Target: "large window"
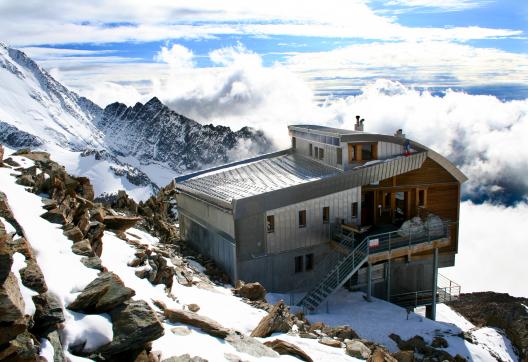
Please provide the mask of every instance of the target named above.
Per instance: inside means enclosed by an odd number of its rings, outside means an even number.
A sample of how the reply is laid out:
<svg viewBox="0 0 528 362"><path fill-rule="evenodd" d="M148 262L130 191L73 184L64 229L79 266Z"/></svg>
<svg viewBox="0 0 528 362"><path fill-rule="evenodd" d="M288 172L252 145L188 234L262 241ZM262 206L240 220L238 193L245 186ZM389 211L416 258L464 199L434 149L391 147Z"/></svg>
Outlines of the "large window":
<svg viewBox="0 0 528 362"><path fill-rule="evenodd" d="M357 218L358 216L358 202L353 202L351 207L352 217L353 218Z"/></svg>
<svg viewBox="0 0 528 362"><path fill-rule="evenodd" d="M275 226L274 215L268 215L267 218L267 232L269 233L273 233L275 230Z"/></svg>
<svg viewBox="0 0 528 362"><path fill-rule="evenodd" d="M324 158L324 150L323 148L319 148L319 154L318 156L319 160L323 160Z"/></svg>
<svg viewBox="0 0 528 362"><path fill-rule="evenodd" d="M337 164L341 165L342 163L342 148L337 148L336 151L336 160Z"/></svg>
<svg viewBox="0 0 528 362"><path fill-rule="evenodd" d="M303 256L296 256L294 259L295 273L299 273L303 271Z"/></svg>
<svg viewBox="0 0 528 362"><path fill-rule="evenodd" d="M329 218L330 218L329 214L330 208L328 207L323 207L323 224L328 224L329 222Z"/></svg>
<svg viewBox="0 0 528 362"><path fill-rule="evenodd" d="M373 151L374 145L372 144L362 144L361 147L361 156L362 160L371 160L375 159L374 156L374 149Z"/></svg>
<svg viewBox="0 0 528 362"><path fill-rule="evenodd" d="M306 227L306 210L300 210L298 214L298 220L299 228L303 228Z"/></svg>
<svg viewBox="0 0 528 362"><path fill-rule="evenodd" d="M360 144L348 144L349 163L356 161L366 161L373 160L377 159L377 143L362 143Z"/></svg>

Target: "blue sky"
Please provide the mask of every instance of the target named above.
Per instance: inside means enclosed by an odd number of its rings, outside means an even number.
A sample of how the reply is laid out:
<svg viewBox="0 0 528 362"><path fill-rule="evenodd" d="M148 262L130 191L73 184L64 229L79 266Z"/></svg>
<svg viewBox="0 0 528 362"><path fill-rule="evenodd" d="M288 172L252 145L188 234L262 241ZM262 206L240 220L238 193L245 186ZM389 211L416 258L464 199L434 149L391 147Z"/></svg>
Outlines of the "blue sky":
<svg viewBox="0 0 528 362"><path fill-rule="evenodd" d="M401 82L406 85L441 93L445 88L461 89L474 94L493 94L502 99L522 99L527 97L528 65L528 2L515 0L397 0L309 1L300 6L294 1L210 1L154 1L146 3L139 0L98 1L92 4L79 1L16 2L0 0L0 10L5 20L0 27L0 40L23 49L67 85L84 95L100 94L98 101L104 103L105 87L97 89L97 84L111 85L116 97L129 103L150 96L157 81L164 82L174 69L174 57L190 55L189 63L195 74L197 69L225 68L226 62L213 60L210 55L220 49L235 49L240 53L258 54L262 67L284 66L310 83L317 101L322 102L327 95L341 97L361 92L362 87L380 78ZM163 49L171 50L173 46L177 47L173 53L164 53L173 60L158 56ZM118 93L119 86L132 86L127 95Z"/></svg>

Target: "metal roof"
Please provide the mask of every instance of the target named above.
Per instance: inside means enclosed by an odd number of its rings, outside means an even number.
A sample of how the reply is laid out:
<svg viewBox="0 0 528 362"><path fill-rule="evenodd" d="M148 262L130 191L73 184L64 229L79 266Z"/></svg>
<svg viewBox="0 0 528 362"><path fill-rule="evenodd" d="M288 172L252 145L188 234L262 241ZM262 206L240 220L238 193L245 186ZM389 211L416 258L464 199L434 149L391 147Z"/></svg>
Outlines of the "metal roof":
<svg viewBox="0 0 528 362"><path fill-rule="evenodd" d="M273 155L252 162L226 166L222 168L217 168L208 172L195 175L189 175L184 179L176 180L179 189L195 194L208 196L228 203L232 201L305 183L322 179L344 173L343 171L323 164L293 153L283 153L277 156Z"/></svg>
<svg viewBox="0 0 528 362"><path fill-rule="evenodd" d="M317 125L291 125L287 127L291 130L295 130L312 132L319 134L338 136L348 135L353 134L359 134L363 133L363 132L346 129L336 128Z"/></svg>

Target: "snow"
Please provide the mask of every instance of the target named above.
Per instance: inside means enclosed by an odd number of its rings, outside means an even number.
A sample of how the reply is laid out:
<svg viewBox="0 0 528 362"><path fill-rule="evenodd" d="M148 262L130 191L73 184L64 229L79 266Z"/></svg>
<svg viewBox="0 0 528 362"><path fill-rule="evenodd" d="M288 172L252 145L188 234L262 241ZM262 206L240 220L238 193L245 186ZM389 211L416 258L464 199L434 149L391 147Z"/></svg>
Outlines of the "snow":
<svg viewBox="0 0 528 362"><path fill-rule="evenodd" d="M111 342L113 338L113 333L111 320L109 315L104 313L99 315L87 315L71 311L66 309L63 336L63 343L67 346L75 346L84 344L84 351L89 352L93 351L99 347Z"/></svg>
<svg viewBox="0 0 528 362"><path fill-rule="evenodd" d="M46 361L51 362L55 361L54 360L54 348L50 341L46 338L42 338L40 341L40 349L39 356L43 357Z"/></svg>
<svg viewBox="0 0 528 362"><path fill-rule="evenodd" d="M26 191L24 187L15 183L15 177L9 174L14 171L6 168L0 168L0 180L1 190L6 194L11 208L16 219L23 229L45 278L49 292L57 296L63 306L67 305L74 300L78 293L84 289L87 284L97 277L98 270L86 268L80 261L81 257L71 251L71 242L63 233L59 225L50 223L39 216L46 211L42 207L42 201L41 197ZM100 332L94 331L93 335L87 337L91 347L96 345L109 337L108 330L111 326L110 322L102 316L92 315L84 317L80 314L76 314L64 309L66 320L65 327L62 331L65 335L75 336L82 332L100 328L104 333L105 338L97 336ZM18 156L17 162L25 160L23 163L31 165L31 161ZM70 342L78 339L69 337L63 347L68 348Z"/></svg>
<svg viewBox="0 0 528 362"><path fill-rule="evenodd" d="M317 313L308 315L307 319L311 322L321 321L330 326L348 325L362 337L384 345L394 352L398 351L397 345L388 337L392 332L404 339L408 339L420 334L429 344L435 336L443 336L448 342L450 346L444 350L453 355L459 354L471 361L491 361L496 360L490 352L501 348L503 361L517 362L517 358L511 347L511 343L505 341L501 334L495 330L490 328L480 334L475 335L478 345L468 342L458 336L461 332L471 330L474 326L447 306L442 304L437 305L437 321L430 320L419 314L411 313L408 319L406 309L379 299L373 298L372 302L365 301L361 292L350 292L344 289L340 289L328 300L328 312L317 311ZM280 299L289 300L289 295L273 294L267 294L268 301L274 301Z"/></svg>
<svg viewBox="0 0 528 362"><path fill-rule="evenodd" d="M20 274L20 270L26 267L25 256L18 252L13 254L13 263L11 268L11 272L15 275L18 281L19 288L23 298L25 306L25 315L34 315L36 308L31 296L38 295L39 294L23 285L22 280Z"/></svg>
<svg viewBox="0 0 528 362"><path fill-rule="evenodd" d="M7 234L13 235L16 234L16 230L11 223L8 222L5 218L1 217L0 216L0 220L4 226Z"/></svg>

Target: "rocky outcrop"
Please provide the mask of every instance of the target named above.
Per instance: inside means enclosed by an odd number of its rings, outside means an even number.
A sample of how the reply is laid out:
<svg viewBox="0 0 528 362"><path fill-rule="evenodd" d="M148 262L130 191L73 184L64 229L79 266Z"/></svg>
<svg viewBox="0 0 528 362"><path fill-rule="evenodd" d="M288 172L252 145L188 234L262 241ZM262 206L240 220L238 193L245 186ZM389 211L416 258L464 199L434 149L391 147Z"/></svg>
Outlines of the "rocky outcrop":
<svg viewBox="0 0 528 362"><path fill-rule="evenodd" d="M365 344L358 340L352 340L346 342L346 353L351 356L357 358L364 359L368 359L371 355L371 351Z"/></svg>
<svg viewBox="0 0 528 362"><path fill-rule="evenodd" d="M278 353L271 348L262 343L255 338L234 333L229 335L225 338L226 342L233 346L238 352L245 353L257 358L266 357L277 357Z"/></svg>
<svg viewBox="0 0 528 362"><path fill-rule="evenodd" d="M0 146L0 167L3 166L4 150L4 148L1 143Z"/></svg>
<svg viewBox="0 0 528 362"><path fill-rule="evenodd" d="M448 303L451 308L452 308L478 327L487 326L499 328L505 331L506 334L518 351L521 361L528 360L528 307L528 298L516 298L504 293L486 292L480 292L474 293L461 294L459 299Z"/></svg>
<svg viewBox="0 0 528 362"><path fill-rule="evenodd" d="M108 312L132 297L135 293L135 291L125 286L121 280L116 274L109 272L102 272L96 279L89 283L77 298L66 307L72 310L87 313L103 313Z"/></svg>
<svg viewBox="0 0 528 362"><path fill-rule="evenodd" d="M104 217L103 222L107 228L118 232L122 232L134 226L137 222L141 220L141 217L132 216L110 215Z"/></svg>
<svg viewBox="0 0 528 362"><path fill-rule="evenodd" d="M164 310L164 316L170 321L174 323L180 323L192 326L198 328L206 333L219 338L226 338L231 332L230 330L222 326L217 322L209 318L189 311L182 310L168 309L168 308Z"/></svg>
<svg viewBox="0 0 528 362"><path fill-rule="evenodd" d="M286 333L291 330L293 324L292 317L283 301L281 300L275 305L268 315L263 318L252 332L251 335L253 337L267 337L274 333L279 332Z"/></svg>
<svg viewBox="0 0 528 362"><path fill-rule="evenodd" d="M57 325L64 322L65 320L61 303L55 296L49 293L44 293L32 297L34 303L36 308L35 313L33 317L34 325L31 330L38 335L44 335L57 329Z"/></svg>
<svg viewBox="0 0 528 362"><path fill-rule="evenodd" d="M264 344L272 349L282 355L290 355L295 357L303 361L309 362L313 362L312 358L308 355L300 348L288 342L278 339L274 339L276 340L263 342Z"/></svg>
<svg viewBox="0 0 528 362"><path fill-rule="evenodd" d="M112 319L113 339L110 343L97 350L95 354L100 354L114 360L125 360L125 358L121 358L129 352L133 354L134 351L140 352L146 349L146 345L150 342L160 337L164 334L164 330L155 313L146 302L142 300L130 301L115 308L109 313Z"/></svg>
<svg viewBox="0 0 528 362"><path fill-rule="evenodd" d="M417 335L407 340L404 340L399 336L395 334L388 335L397 345L400 350L405 351L411 351L418 355L426 357L432 359L442 361L464 361L465 359L458 355L454 357L447 352L443 350L435 348L431 346L426 343L423 337Z"/></svg>
<svg viewBox="0 0 528 362"><path fill-rule="evenodd" d="M238 281L236 288L233 289L234 294L244 298L246 298L252 301L256 301L258 300L265 301L266 290L261 284L257 282L251 283L245 283L242 281Z"/></svg>

